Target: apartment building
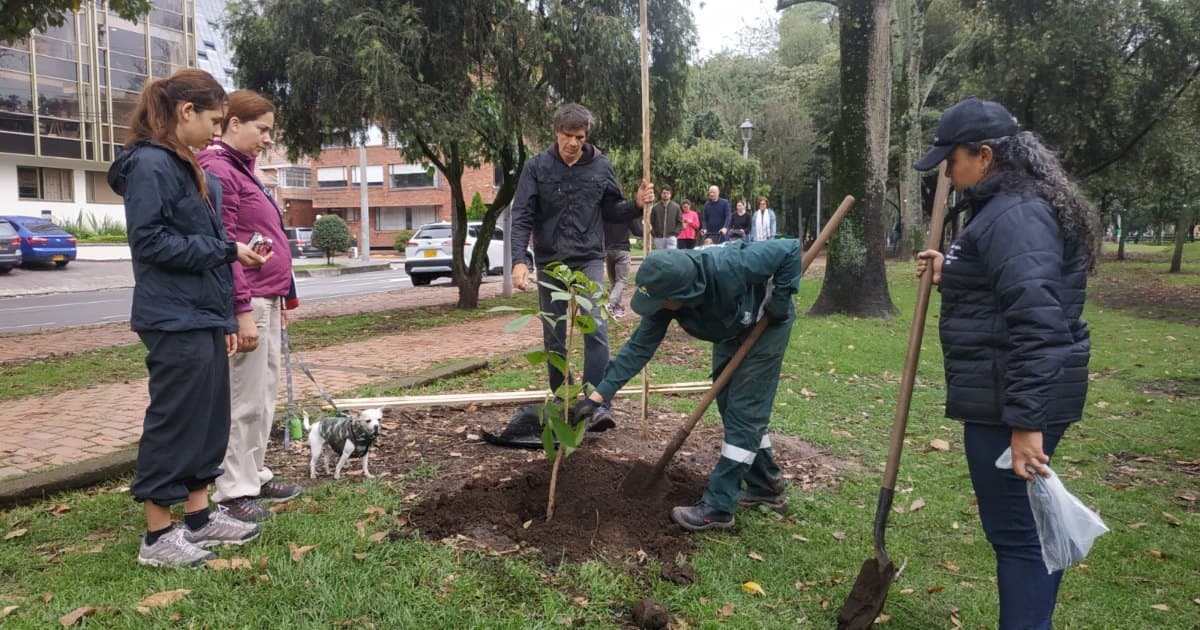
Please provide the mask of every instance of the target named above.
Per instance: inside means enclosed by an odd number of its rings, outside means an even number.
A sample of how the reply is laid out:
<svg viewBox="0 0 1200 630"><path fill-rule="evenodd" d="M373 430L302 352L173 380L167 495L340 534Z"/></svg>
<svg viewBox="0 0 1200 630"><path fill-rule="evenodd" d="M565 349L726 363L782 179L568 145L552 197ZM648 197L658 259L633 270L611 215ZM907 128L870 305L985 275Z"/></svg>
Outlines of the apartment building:
<svg viewBox="0 0 1200 630"><path fill-rule="evenodd" d="M106 183L107 167L128 133L125 124L148 77L163 77L194 64L196 56L193 0L153 0L151 13L136 24L109 12L103 2L83 2L78 10L67 12L65 25L19 41L0 41L0 205L6 213L74 219L82 213L124 221L123 204Z"/></svg>

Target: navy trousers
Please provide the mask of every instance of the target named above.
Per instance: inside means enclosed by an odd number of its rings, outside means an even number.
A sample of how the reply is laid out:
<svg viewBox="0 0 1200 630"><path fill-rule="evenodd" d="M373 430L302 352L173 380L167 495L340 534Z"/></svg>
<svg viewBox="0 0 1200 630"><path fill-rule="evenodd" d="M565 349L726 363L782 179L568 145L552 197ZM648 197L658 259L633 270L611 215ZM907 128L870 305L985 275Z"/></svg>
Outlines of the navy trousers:
<svg viewBox="0 0 1200 630"><path fill-rule="evenodd" d="M594 386L599 384L602 380L610 358L606 321L601 316L602 303L596 303L587 314L592 316L595 323L595 331L584 335L584 360L583 381ZM562 355L565 351L566 326L564 321L553 327L542 319L544 350ZM539 283L539 307L542 312L552 313L556 318L566 313L566 303L552 301L552 290ZM590 279L603 287L605 260L601 258L570 266L572 270L581 271ZM547 363L548 376L551 390L555 392L564 381L564 376L553 364ZM561 286L540 268L537 272L537 281Z"/></svg>
<svg viewBox="0 0 1200 630"><path fill-rule="evenodd" d="M1000 609L999 630L1051 630L1051 622L1062 572L1048 574L1041 553L1041 548L1028 498L1028 482L1008 470L996 469L995 462L1011 443L1010 427L965 423L964 428L964 445L971 479L978 502L980 517L984 531L996 554ZM1047 427L1043 434L1043 451L1051 457L1067 425Z"/></svg>

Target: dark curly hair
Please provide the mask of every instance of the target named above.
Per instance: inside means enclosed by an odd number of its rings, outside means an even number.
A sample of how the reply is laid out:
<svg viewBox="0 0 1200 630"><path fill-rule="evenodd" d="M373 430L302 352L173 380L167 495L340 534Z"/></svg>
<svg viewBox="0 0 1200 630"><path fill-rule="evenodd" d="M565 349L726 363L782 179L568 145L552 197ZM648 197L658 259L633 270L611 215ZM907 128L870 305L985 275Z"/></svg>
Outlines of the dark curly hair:
<svg viewBox="0 0 1200 630"><path fill-rule="evenodd" d="M1088 271L1095 271L1099 255L1099 244L1096 231L1096 219L1087 202L1062 167L1055 152L1044 144L1036 134L1024 130L1016 135L964 144L963 148L971 155L977 155L984 145L990 147L994 156L986 175L991 189L1011 194L1037 197L1046 201L1055 212L1068 239L1083 247L1088 255Z"/></svg>

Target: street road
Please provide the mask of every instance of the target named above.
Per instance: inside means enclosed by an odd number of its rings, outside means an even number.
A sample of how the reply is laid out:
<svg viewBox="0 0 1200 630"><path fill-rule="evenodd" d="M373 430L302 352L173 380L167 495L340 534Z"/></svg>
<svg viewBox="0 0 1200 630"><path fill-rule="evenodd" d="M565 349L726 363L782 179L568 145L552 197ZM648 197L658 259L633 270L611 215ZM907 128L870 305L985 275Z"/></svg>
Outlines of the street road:
<svg viewBox="0 0 1200 630"><path fill-rule="evenodd" d="M132 301L132 288L113 289L0 298L0 333L24 332L128 320ZM412 288L412 283L402 269L325 277L297 278L298 292L304 302L316 302L344 297ZM441 279L435 282L443 283L449 280Z"/></svg>

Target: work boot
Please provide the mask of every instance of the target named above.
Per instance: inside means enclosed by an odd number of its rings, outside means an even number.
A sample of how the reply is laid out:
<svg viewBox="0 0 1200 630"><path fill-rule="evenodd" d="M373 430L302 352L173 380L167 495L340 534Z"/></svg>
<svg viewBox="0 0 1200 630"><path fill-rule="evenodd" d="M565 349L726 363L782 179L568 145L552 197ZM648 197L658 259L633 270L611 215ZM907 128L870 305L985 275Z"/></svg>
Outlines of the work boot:
<svg viewBox="0 0 1200 630"><path fill-rule="evenodd" d="M167 533L160 536L154 544L147 545L143 536L137 557L138 564L159 567L195 567L201 565L207 560L216 558L214 553L207 551L187 540L182 527L176 527Z"/></svg>
<svg viewBox="0 0 1200 630"><path fill-rule="evenodd" d="M218 511L211 514L209 522L199 529L194 531L184 526L184 536L187 541L201 548L206 548L224 544L233 545L241 545L258 537L261 531L259 526L253 523L244 522L228 515L223 511Z"/></svg>
<svg viewBox="0 0 1200 630"><path fill-rule="evenodd" d="M760 495L749 489L744 490L737 503L739 507L753 508L759 506L765 506L781 514L786 511L788 500L786 488L777 493L773 494Z"/></svg>
<svg viewBox="0 0 1200 630"><path fill-rule="evenodd" d="M263 503L253 497L240 497L217 503L217 511L238 520L248 523L257 523L272 519L275 515L264 507Z"/></svg>
<svg viewBox="0 0 1200 630"><path fill-rule="evenodd" d="M302 491L301 486L294 484L288 484L276 481L269 481L261 485L259 494L257 498L262 503L283 503L289 501L299 495Z"/></svg>
<svg viewBox="0 0 1200 630"><path fill-rule="evenodd" d="M671 515L673 521L689 531L703 531L711 529L728 529L733 527L735 522L733 514L720 511L701 502L691 506L681 506L673 508Z"/></svg>
<svg viewBox="0 0 1200 630"><path fill-rule="evenodd" d="M603 432L616 427L615 419L612 417L610 405L606 403L596 407L588 421L587 432Z"/></svg>

